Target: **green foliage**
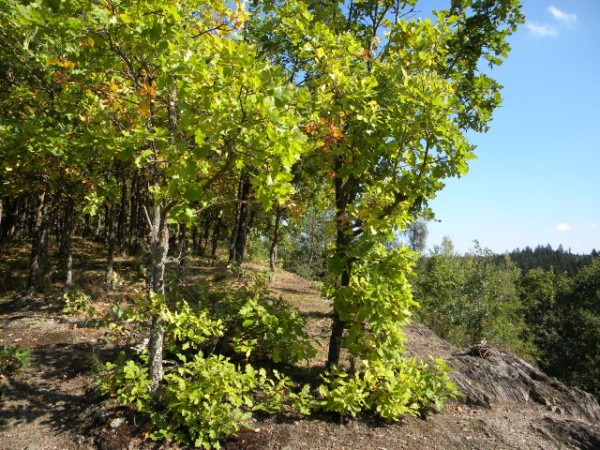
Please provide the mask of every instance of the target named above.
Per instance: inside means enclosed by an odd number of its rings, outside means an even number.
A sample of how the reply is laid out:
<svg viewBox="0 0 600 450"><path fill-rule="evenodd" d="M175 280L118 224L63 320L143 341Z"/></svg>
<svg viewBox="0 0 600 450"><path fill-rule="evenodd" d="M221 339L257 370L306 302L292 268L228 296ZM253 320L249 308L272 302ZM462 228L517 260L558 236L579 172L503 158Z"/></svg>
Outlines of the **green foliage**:
<svg viewBox="0 0 600 450"><path fill-rule="evenodd" d="M283 269L295 273L307 279L323 279L327 271L327 252L331 248L333 231L332 223L333 213L326 205L319 205L321 209L316 208L317 200L310 199L307 207L295 212L296 216L288 229L288 237L282 245L280 255L283 261Z"/></svg>
<svg viewBox="0 0 600 450"><path fill-rule="evenodd" d="M412 310L417 304L412 297L408 279L414 254L406 248L388 249L381 243L371 246L358 245L350 251L357 259L353 269L353 282L348 286L339 286L329 281L324 286L326 296L331 299L342 320L347 324L348 330L345 345L354 358L374 360L382 358L387 360L390 355L404 352L404 334L401 328L408 323Z"/></svg>
<svg viewBox="0 0 600 450"><path fill-rule="evenodd" d="M180 442L191 442L197 447L211 448L214 446L218 448L218 440L229 435L235 435L239 428L250 419L254 401L253 394L258 391L261 381L249 365L243 372L221 356L212 356L206 359L198 354L195 358L165 376L166 385L163 392L165 405L168 412L167 426L156 433L156 437L174 438Z"/></svg>
<svg viewBox="0 0 600 450"><path fill-rule="evenodd" d="M76 289L71 289L63 295L64 306L62 310L64 313L71 314L85 314L88 318L92 318L97 313L93 303L91 296L88 295Z"/></svg>
<svg viewBox="0 0 600 450"><path fill-rule="evenodd" d="M201 301L194 306L180 298L181 293L174 291L166 296L152 295L139 299L133 307L120 314L122 318L142 328L154 317L160 318L164 328L164 349L180 362L166 373L158 395L150 394L146 351L139 360L129 359L123 354L116 363L107 363L101 382L102 389L114 396L122 403L131 404L148 416L153 424L155 439L169 439L206 448L218 448L220 440L227 436L235 435L241 427L248 425L253 412L278 413L284 408L303 414L309 414L313 409L314 401L308 385L299 390L289 378L274 370L268 373L265 369L256 369L247 362L249 358L269 358L276 362L291 364L314 356L314 351L303 328L304 320L282 300L269 299L267 293L268 275L257 273L252 279L226 295L202 292L207 306ZM246 363L240 367L221 354L208 354L216 348L230 348L246 357Z"/></svg>
<svg viewBox="0 0 600 450"><path fill-rule="evenodd" d="M431 366L413 358L398 357L391 361L376 360L372 361L361 361L361 370L350 374L334 366L323 376L324 384L319 387L320 405L324 410L338 413L343 418L349 415L353 417L365 410L371 410L387 422L397 421L404 415L416 415L428 408L442 409L444 402L449 398L455 398L457 394L456 386L451 380L448 374L450 370L443 360L436 358Z"/></svg>
<svg viewBox="0 0 600 450"><path fill-rule="evenodd" d="M299 313L281 298L273 298L269 294L267 288L268 273L254 273L249 282L220 300L217 314L225 324L228 331L226 335L235 351L244 354L246 358L253 357L268 358L278 363L291 364L310 359L315 355L315 351L304 329L305 321Z"/></svg>
<svg viewBox="0 0 600 450"><path fill-rule="evenodd" d="M29 366L30 358L32 351L31 349L23 349L17 346L5 345L0 345L0 375L12 375L21 368Z"/></svg>
<svg viewBox="0 0 600 450"><path fill-rule="evenodd" d="M146 413L152 398L150 391L151 382L148 377L148 369L145 367L128 358L124 352L120 352L116 362L109 362L105 363L104 370L100 379L99 386L101 391L109 394L123 404L131 404L141 411Z"/></svg>
<svg viewBox="0 0 600 450"><path fill-rule="evenodd" d="M404 414L415 415L424 408L432 406L440 410L446 399L455 395L456 388L448 376L449 368L440 360L436 360L432 366L404 356L405 336L402 329L407 323L416 304L412 297L408 278L413 263L414 253L406 248L387 249L383 243L371 246L356 247L353 254L359 256L353 267L353 282L348 286L326 285L326 294L333 299L342 320L347 324L347 333L344 344L350 354L353 372L349 373L335 367L324 377L325 384L319 387L322 407L326 410L353 416L364 410L371 410L387 421L397 420Z"/></svg>
<svg viewBox="0 0 600 450"><path fill-rule="evenodd" d="M151 419L154 429L152 439L169 439L207 449L220 447L219 441L228 436L235 436L241 427L249 427L253 411L260 411L271 414L279 412L286 404L301 414L309 414L314 401L310 395L308 386L304 386L299 392L293 392L295 386L290 379L275 371L270 375L263 369L257 370L249 364L242 367L232 364L229 359L219 355L204 356L198 352L191 360L180 354L181 364L165 375L163 386L157 398L149 392L150 382L144 360L137 363L130 359L126 360L122 354L120 364L107 363L101 386L103 391L115 396L119 402L133 405Z"/></svg>
<svg viewBox="0 0 600 450"><path fill-rule="evenodd" d="M484 340L491 345L513 350L527 357L532 350L523 337L525 326L523 315L525 310L518 295L518 284L520 272L508 257L500 263L495 262L494 254L477 246L473 254L462 257L453 254L451 242L446 242L445 249L426 257L422 257L417 267L417 276L414 283L415 297L420 303L419 319L442 337L459 346L468 346Z"/></svg>
<svg viewBox="0 0 600 450"><path fill-rule="evenodd" d="M124 312L123 316L126 320L135 324L141 328L145 328L152 317L158 317L162 322L164 329L164 348L172 355L177 355L182 352L197 351L214 344L224 333L223 323L217 318L212 317L209 311L200 305L192 306L186 300L179 298L169 301L163 296L153 294L137 299L136 304Z"/></svg>
<svg viewBox="0 0 600 450"><path fill-rule="evenodd" d="M451 388L414 361L403 359L405 325L415 304L408 284L412 255L404 249L386 251L383 243L410 221L443 186L443 179L466 174L474 149L467 139L467 130L484 131L500 101L500 85L480 68L482 62L498 66L509 50L506 39L522 20L517 0L452 1L450 9L433 13L436 20L407 18L407 9L417 3L380 1L335 2L251 2L252 16L242 33L247 15L241 2L181 0L31 2L7 0L0 7L0 23L15 39L0 36L11 66L19 68L0 98L0 167L12 174L0 193L22 193L32 187L55 194L66 180L76 183L78 197L87 201L86 213L94 214L118 195L116 180L134 172L149 226L148 297L124 315L142 329L152 323L153 336L159 336L164 326L165 348L182 363L167 375L158 396L149 396L147 387L160 385L160 348L151 348L150 374L137 361L109 367L112 392L150 414L162 435L206 447L218 444L219 437L236 431L252 409L276 411L290 387L285 378L237 367L214 349L291 364L313 356L301 317L281 300L271 299L263 281L249 283L214 302L210 295L195 302L164 292L163 274L170 221L192 223L198 211L230 200L228 186L242 174L252 179L252 199L266 210L283 203L297 190L321 198L311 218L320 238L307 244L306 266L314 272L313 258L321 259L318 270L328 268L326 293L342 326L335 328L340 334L347 328L345 343L357 371L349 375L333 374L322 394L331 410L353 414L368 408L391 420L445 396ZM307 408L309 391L303 389L291 402ZM487 312L468 321L474 326L483 324ZM326 249L331 258L321 265ZM76 309L80 300L69 299Z"/></svg>
<svg viewBox="0 0 600 450"><path fill-rule="evenodd" d="M538 362L543 370L569 384L577 386L600 398L600 259L596 256L589 265L582 268L573 276L557 273L553 270L534 269L528 272L523 278L520 285L521 296L527 308L526 319L530 335L538 350L537 356Z"/></svg>
<svg viewBox="0 0 600 450"><path fill-rule="evenodd" d="M557 249L553 249L549 244L544 246L539 245L533 249L529 247L514 250L509 253L509 257L525 274L531 270L536 269L541 269L548 271L552 269L558 273L566 273L573 277L581 268L592 263L594 251L591 255L573 254L570 250L566 251L561 244Z"/></svg>

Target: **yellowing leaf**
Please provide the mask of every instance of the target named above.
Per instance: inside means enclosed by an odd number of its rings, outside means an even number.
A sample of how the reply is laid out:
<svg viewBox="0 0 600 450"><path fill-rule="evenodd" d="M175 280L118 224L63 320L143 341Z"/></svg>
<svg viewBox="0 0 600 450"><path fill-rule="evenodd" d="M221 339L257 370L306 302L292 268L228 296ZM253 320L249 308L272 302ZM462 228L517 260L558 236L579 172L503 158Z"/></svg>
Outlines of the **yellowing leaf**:
<svg viewBox="0 0 600 450"><path fill-rule="evenodd" d="M156 94L155 88L147 83L143 83L143 87L150 97L151 98L155 98Z"/></svg>
<svg viewBox="0 0 600 450"><path fill-rule="evenodd" d="M68 60L63 60L53 59L48 61L48 64L65 68L71 68L76 66L76 63Z"/></svg>
<svg viewBox="0 0 600 450"><path fill-rule="evenodd" d="M150 114L150 105L151 103L149 99L144 99L139 103L138 108L138 109L140 113L143 117L148 117Z"/></svg>

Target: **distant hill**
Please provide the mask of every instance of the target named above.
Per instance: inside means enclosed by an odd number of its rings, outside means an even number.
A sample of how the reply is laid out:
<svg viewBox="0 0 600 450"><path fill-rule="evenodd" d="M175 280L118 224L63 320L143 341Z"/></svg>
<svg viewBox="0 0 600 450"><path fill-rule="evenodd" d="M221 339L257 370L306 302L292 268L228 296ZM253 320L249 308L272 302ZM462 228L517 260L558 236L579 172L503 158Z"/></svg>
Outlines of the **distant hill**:
<svg viewBox="0 0 600 450"><path fill-rule="evenodd" d="M570 250L565 251L561 245L557 249L553 249L549 244L545 246L540 245L533 249L528 246L523 249L516 249L508 254L512 261L525 273L533 269L540 268L546 270L552 268L558 273L566 273L573 276L581 268L589 264L595 256L600 254L594 249L591 254L573 254ZM504 257L504 255L497 255L496 258L499 263Z"/></svg>

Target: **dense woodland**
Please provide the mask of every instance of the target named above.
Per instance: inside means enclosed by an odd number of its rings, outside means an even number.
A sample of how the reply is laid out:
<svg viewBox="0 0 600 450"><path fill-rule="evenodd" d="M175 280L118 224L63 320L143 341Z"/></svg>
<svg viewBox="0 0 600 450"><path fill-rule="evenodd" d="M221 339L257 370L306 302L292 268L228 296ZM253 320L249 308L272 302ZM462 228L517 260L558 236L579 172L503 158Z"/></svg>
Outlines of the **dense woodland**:
<svg viewBox="0 0 600 450"><path fill-rule="evenodd" d="M427 205L448 179L466 174L475 149L467 139L467 132L485 132L500 100L501 85L489 75L509 54L507 39L524 20L517 0L453 0L424 19L417 1L273 1L263 2L83 0L29 2L10 0L0 3L0 44L5 56L0 65L0 245L3 252L28 246L28 285L15 287L40 295L60 282L67 309L86 310L89 286L77 284L78 255L73 252L73 239L101 243L106 266L100 287L119 296L121 261L133 262L146 287L126 308L115 302L109 328L118 332L128 328L147 340L137 354L127 351L104 367L100 389L145 414L153 424L153 437L211 447L233 433L256 412L310 414L323 410L345 417L368 411L389 422L442 404L456 393L443 361L422 362L405 356L403 330L420 301L419 318L444 336L467 346L483 339L523 352L553 373L598 394L597 334L599 315L595 284L598 262L560 252L528 250L498 258L481 249L466 257L455 256L448 241L439 252L418 258L417 248L393 244L400 232L423 234L413 224L433 216ZM313 359L316 352L306 335L301 317L282 300L269 297L267 275L245 270L249 261L296 272L321 282L323 295L331 301L331 331L321 375L303 385L290 369ZM188 275L200 258L226 270L225 276L237 280L227 287ZM541 268L535 257L547 261L550 254L556 259Z"/></svg>
<svg viewBox="0 0 600 450"><path fill-rule="evenodd" d="M422 307L418 313L419 319L443 337L461 347L484 341L493 346L513 351L533 362L550 375L558 378L570 385L577 386L600 397L600 386L598 375L600 360L598 349L600 342L600 259L594 252L589 255L578 255L559 249L553 250L549 245L515 251L502 255L497 255L476 245L472 253L461 256L455 253L450 240L446 239L436 250L420 258L416 271L414 294Z"/></svg>

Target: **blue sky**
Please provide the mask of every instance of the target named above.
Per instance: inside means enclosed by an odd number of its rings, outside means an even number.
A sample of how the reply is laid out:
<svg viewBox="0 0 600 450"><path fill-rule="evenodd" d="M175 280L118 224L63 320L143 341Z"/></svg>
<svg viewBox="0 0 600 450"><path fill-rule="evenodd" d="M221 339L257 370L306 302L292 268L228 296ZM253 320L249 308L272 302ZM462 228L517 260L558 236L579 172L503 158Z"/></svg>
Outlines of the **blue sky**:
<svg viewBox="0 0 600 450"><path fill-rule="evenodd" d="M439 244L444 236L450 236L458 253L468 252L476 238L483 247L499 252L550 243L555 249L559 244L575 253L586 253L595 248L600 250L600 42L600 0L565 0L559 1L523 0L523 9L526 15L526 22L511 39L512 52L503 65L491 73L504 86L502 107L496 111L489 133L471 136L479 158L471 163L469 174L459 179L449 180L446 187L431 204L439 223L429 223L428 248Z"/></svg>

